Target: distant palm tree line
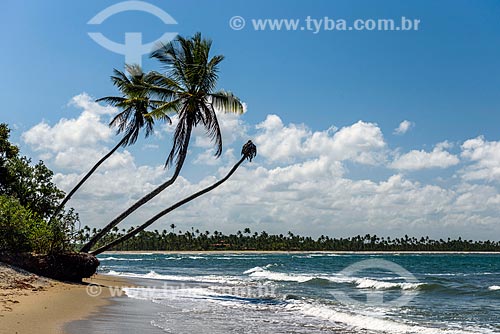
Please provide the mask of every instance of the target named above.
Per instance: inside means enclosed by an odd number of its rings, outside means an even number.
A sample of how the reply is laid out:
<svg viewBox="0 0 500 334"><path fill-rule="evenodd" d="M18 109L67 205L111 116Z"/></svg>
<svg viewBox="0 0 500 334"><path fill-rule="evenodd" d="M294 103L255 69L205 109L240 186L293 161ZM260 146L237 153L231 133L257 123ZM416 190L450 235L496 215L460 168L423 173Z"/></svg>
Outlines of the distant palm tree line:
<svg viewBox="0 0 500 334"><path fill-rule="evenodd" d="M249 227L234 234L226 235L218 231L202 231L192 228L187 231L175 231L176 225L170 224L170 231L148 230L143 230L135 236L109 249L119 251L192 251L229 250L242 251L246 250L267 251L432 251L436 252L443 251L500 251L500 241L478 241L458 239L435 240L428 237L417 238L406 235L400 238L382 237L369 234L346 238L333 238L323 235L315 239L311 237L305 237L289 232L285 235L281 234L275 235L264 232L252 232ZM121 238L131 230L120 229L116 227L97 244L104 245ZM80 232L79 239L84 243L100 231L86 226Z"/></svg>

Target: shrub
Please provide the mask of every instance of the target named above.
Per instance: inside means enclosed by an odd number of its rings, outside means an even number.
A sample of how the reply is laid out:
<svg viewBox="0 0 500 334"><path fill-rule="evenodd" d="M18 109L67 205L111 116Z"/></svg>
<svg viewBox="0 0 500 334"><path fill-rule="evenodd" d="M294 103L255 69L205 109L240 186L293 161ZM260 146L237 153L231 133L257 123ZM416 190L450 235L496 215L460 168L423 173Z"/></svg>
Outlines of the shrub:
<svg viewBox="0 0 500 334"><path fill-rule="evenodd" d="M33 234L32 227L39 224L38 220L30 211L21 205L17 199L6 196L0 196L0 251L31 251L32 247Z"/></svg>

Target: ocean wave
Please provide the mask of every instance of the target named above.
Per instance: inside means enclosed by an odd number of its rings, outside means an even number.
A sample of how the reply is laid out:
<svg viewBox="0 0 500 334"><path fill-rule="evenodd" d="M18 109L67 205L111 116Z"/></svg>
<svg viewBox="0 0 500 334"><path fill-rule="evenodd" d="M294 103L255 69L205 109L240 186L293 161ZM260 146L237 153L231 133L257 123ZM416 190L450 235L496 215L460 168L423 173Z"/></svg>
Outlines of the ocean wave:
<svg viewBox="0 0 500 334"><path fill-rule="evenodd" d="M243 273L245 274L249 274L249 277L260 279L266 279L274 281L279 281L300 282L298 283L306 282L315 278L314 276L303 275L289 274L277 272L273 272L266 269L273 265L268 264L264 267L255 267L248 270Z"/></svg>
<svg viewBox="0 0 500 334"><path fill-rule="evenodd" d="M216 293L206 288L201 288L197 287L193 288L182 288L176 287L171 289L165 288L159 288L130 287L126 288L123 288L124 293L130 298L135 299L145 300L156 301L164 299L173 299L181 297L187 297L195 299L203 297L207 297Z"/></svg>
<svg viewBox="0 0 500 334"><path fill-rule="evenodd" d="M104 275L117 276L133 278L158 280L173 281L195 282L206 283L233 284L239 284L239 281L230 277L212 276L189 276L171 275L159 274L154 271L151 271L146 274L133 273L127 272L118 272L111 269L108 273L104 273Z"/></svg>
<svg viewBox="0 0 500 334"><path fill-rule="evenodd" d="M292 255L292 258L309 258L326 257L339 257L346 256L342 254L328 253L312 253L310 254L304 254Z"/></svg>
<svg viewBox="0 0 500 334"><path fill-rule="evenodd" d="M366 278L321 275L303 274L290 274L270 271L260 267L254 267L244 272L244 274L248 274L250 277L260 279L266 279L274 281L285 281L303 283L309 283L323 285L328 282L337 283L350 283L356 285L357 288L362 289L389 290L387 289L415 290L425 285L425 283L415 282L390 282Z"/></svg>
<svg viewBox="0 0 500 334"><path fill-rule="evenodd" d="M379 290L397 289L408 290L415 290L426 284L425 283L405 282L388 282L365 278L360 278L355 281L358 288L363 289L367 289L369 288Z"/></svg>
<svg viewBox="0 0 500 334"><path fill-rule="evenodd" d="M315 278L314 276L298 275L289 274L269 271L265 270L256 270L251 272L249 276L253 278L262 279L266 279L274 281L282 281L297 282L301 283L309 281Z"/></svg>
<svg viewBox="0 0 500 334"><path fill-rule="evenodd" d="M121 258L111 257L108 257L104 258L98 258L99 261L142 261L145 259L139 258Z"/></svg>
<svg viewBox="0 0 500 334"><path fill-rule="evenodd" d="M463 277L470 276L474 276L493 275L500 275L500 273L498 272L481 272L477 273L426 273L422 275L429 276L465 276Z"/></svg>
<svg viewBox="0 0 500 334"><path fill-rule="evenodd" d="M500 290L500 286L496 285L492 285L494 286L490 286L488 289L492 291Z"/></svg>
<svg viewBox="0 0 500 334"><path fill-rule="evenodd" d="M186 303L189 304L190 300L196 303L203 302L215 303L219 305L239 308L243 307L252 309L267 310L271 307L277 306L286 305L286 301L270 296L263 296L259 297L234 294L224 289L220 291L211 287L174 287L168 288L145 288L141 287L137 288L123 288L124 293L130 298L134 299L147 300L157 303L171 306L173 301L181 301L185 307Z"/></svg>
<svg viewBox="0 0 500 334"><path fill-rule="evenodd" d="M413 324L402 323L391 319L340 311L325 305L315 304L299 301L291 300L287 307L288 309L298 311L305 315L325 319L333 322L346 324L350 329L359 329L386 333L403 334L479 334L494 333L490 330L481 328L459 329L426 327Z"/></svg>
<svg viewBox="0 0 500 334"><path fill-rule="evenodd" d="M268 264L263 267L257 266L258 267L254 267L243 272L243 274L250 274L256 272L264 271L266 267L267 268L269 268L278 265L274 263L275 264Z"/></svg>
<svg viewBox="0 0 500 334"><path fill-rule="evenodd" d="M250 274L256 272L263 271L264 269L262 267L258 266L256 267L254 267L243 272L243 274Z"/></svg>

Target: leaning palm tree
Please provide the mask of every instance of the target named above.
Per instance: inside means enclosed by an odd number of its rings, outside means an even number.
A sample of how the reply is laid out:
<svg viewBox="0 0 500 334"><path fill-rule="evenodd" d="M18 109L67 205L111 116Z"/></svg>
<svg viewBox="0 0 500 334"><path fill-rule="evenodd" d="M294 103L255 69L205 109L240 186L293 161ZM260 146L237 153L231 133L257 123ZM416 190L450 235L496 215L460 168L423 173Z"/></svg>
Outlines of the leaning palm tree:
<svg viewBox="0 0 500 334"><path fill-rule="evenodd" d="M152 57L160 61L165 67L166 73L151 72L154 83L149 89L149 93L165 103L156 107L150 114L153 118L164 118L168 115L177 114L178 118L178 123L174 132L173 145L166 161L166 167L176 165L171 178L143 197L110 222L81 249L82 252L89 252L94 245L115 226L140 207L149 201L175 182L180 173L186 157L193 128L201 123L206 130L208 135L215 145L215 156L219 157L222 152L222 137L215 110L224 112L243 113L243 106L240 100L230 92L222 91L215 91L218 77L219 65L224 58L221 54L210 58L211 41L202 38L200 32L189 38L178 36L174 41L163 45L152 53Z"/></svg>
<svg viewBox="0 0 500 334"><path fill-rule="evenodd" d="M87 180L97 169L101 164L105 161L120 147L124 147L134 144L137 140L141 129L145 128L145 138L153 133L154 119L149 113L163 101L150 100L148 88L155 80L155 76L143 73L141 67L137 65L127 65L126 69L129 75L115 69L114 74L111 78L112 82L120 91L122 95L118 97L110 96L98 99L97 102L104 101L113 106L118 107L121 111L111 120L110 125L117 128L117 134L123 133L123 137L114 148L100 159L65 197L54 212L53 217L57 215L74 194ZM170 121L167 115L161 115L161 118Z"/></svg>
<svg viewBox="0 0 500 334"><path fill-rule="evenodd" d="M90 253L95 256L133 237L148 227L159 219L172 211L206 193L216 188L229 179L243 162L247 158L250 162L257 154L256 146L249 140L243 147L241 154L243 154L241 158L232 168L225 177L211 185L187 197L162 211L141 225L122 236Z"/></svg>

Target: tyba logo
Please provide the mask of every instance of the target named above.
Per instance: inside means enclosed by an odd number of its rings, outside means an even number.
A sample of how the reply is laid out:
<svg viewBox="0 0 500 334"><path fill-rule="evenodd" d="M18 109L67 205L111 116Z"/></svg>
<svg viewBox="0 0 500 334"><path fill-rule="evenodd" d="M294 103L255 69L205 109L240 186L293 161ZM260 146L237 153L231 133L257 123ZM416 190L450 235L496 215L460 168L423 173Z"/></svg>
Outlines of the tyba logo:
<svg viewBox="0 0 500 334"><path fill-rule="evenodd" d="M97 43L108 50L118 54L125 55L125 64L136 64L141 65L142 59L142 55L150 53L158 48L158 42L162 42L167 43L172 40L177 36L178 32L166 32L157 39L149 43L143 44L141 32L125 32L125 44L120 44L110 40L101 33L97 32L89 32L88 35ZM146 12L157 17L165 24L178 24L169 14L158 7L146 2L140 1L124 1L108 7L103 10L87 22L92 25L99 25L112 16L116 14L128 11L137 11Z"/></svg>

